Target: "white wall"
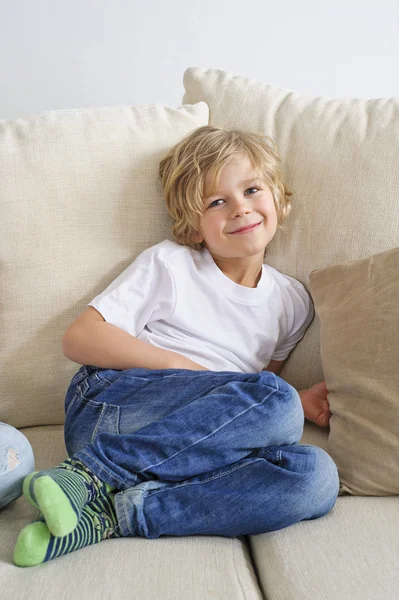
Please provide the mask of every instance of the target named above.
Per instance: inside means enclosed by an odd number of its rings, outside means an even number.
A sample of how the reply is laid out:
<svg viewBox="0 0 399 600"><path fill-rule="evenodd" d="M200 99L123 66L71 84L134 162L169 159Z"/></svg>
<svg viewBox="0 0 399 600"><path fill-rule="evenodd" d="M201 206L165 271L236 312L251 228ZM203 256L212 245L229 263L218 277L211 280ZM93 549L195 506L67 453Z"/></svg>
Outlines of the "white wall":
<svg viewBox="0 0 399 600"><path fill-rule="evenodd" d="M183 93L182 76L188 66L218 68L311 95L363 97L399 96L399 1L393 0L198 0L0 0L0 119L22 117L48 110L158 102L180 105Z"/></svg>

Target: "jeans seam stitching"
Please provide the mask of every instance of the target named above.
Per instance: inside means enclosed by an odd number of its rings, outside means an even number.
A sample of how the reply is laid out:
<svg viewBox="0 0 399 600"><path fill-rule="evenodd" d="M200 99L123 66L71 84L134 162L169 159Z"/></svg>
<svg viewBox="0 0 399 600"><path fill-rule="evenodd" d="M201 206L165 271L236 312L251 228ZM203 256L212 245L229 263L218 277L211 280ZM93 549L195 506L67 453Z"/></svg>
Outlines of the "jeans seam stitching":
<svg viewBox="0 0 399 600"><path fill-rule="evenodd" d="M185 481L179 484L157 490L150 490L146 493L152 496L169 490L184 487L190 485L201 485L223 477L232 473L235 471L245 467L246 466L251 463L258 462L265 459L259 458L254 457L249 459L243 459L249 462L242 463L232 468L212 476L207 479L200 481L190 481L192 480Z"/></svg>
<svg viewBox="0 0 399 600"><path fill-rule="evenodd" d="M97 420L97 422L93 431L90 443L93 443L96 437L98 428L104 414L106 410L106 406L105 403L102 403L101 413L100 414Z"/></svg>
<svg viewBox="0 0 399 600"><path fill-rule="evenodd" d="M123 511L125 519L125 523L127 526L129 532L133 535L134 535L134 533L130 526L130 521L129 516L127 510L125 499L124 495L122 495L122 499Z"/></svg>
<svg viewBox="0 0 399 600"><path fill-rule="evenodd" d="M71 400L65 413L65 421L66 421L70 411L72 407L77 399L77 395L75 394Z"/></svg>
<svg viewBox="0 0 399 600"><path fill-rule="evenodd" d="M83 383L82 381L81 383L76 386L76 389L74 394L65 413L65 422L69 414L71 407L75 404L76 400L82 401L85 402L89 402L89 401L84 395L81 388Z"/></svg>
<svg viewBox="0 0 399 600"><path fill-rule="evenodd" d="M253 408L258 407L264 404L269 398L272 392L267 395L261 403L257 403L252 405L245 410L238 414L233 418L226 422L222 425L207 435L172 455L157 463L150 465L144 469L138 472L143 473L149 469L159 466L167 461L172 459L176 456L210 437L220 430L225 427L244 414Z"/></svg>
<svg viewBox="0 0 399 600"><path fill-rule="evenodd" d="M100 378L97 373L94 373L94 375L96 379L99 384L105 384L105 387L107 388L114 382L109 381L106 377Z"/></svg>
<svg viewBox="0 0 399 600"><path fill-rule="evenodd" d="M121 408L120 406L112 405L114 409L115 407L116 409L116 431L119 436L120 434L120 414Z"/></svg>

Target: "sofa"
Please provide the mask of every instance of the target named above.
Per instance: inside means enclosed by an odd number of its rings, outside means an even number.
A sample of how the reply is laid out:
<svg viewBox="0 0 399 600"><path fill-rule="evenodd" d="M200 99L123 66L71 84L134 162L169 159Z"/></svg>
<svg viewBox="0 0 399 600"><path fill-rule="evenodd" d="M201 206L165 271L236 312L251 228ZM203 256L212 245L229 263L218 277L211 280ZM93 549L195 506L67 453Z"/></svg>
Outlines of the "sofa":
<svg viewBox="0 0 399 600"><path fill-rule="evenodd" d="M283 230L278 232L266 253L266 262L303 282L315 301L316 317L279 375L300 390L326 379L332 415L329 428L323 429L306 420L302 442L322 447L336 460L341 480L340 494L332 511L320 519L304 521L281 530L236 538L204 536L112 539L29 569L13 565L13 550L19 531L40 515L22 496L0 511L0 596L2 600L143 598L149 600L394 600L399 599L399 475L397 447L399 429L398 374L394 366L399 304L395 284L397 256L389 253L399 246L399 98L371 99L311 97L217 69L190 67L183 73L184 93L180 107L157 104L52 111L24 118L0 122L1 287L0 420L20 430L32 445L36 470L52 467L67 457L63 435L65 391L80 366L62 354L62 335L79 313L146 248L164 239L173 239L156 167L168 149L193 129L209 123L217 127L246 129L263 133L277 141L287 186L292 192L292 212ZM360 319L366 298L373 298L366 315ZM355 293L366 281L369 286L358 298ZM382 260L383 276L373 276ZM381 334L377 348L374 342L377 331ZM354 280L352 269L362 273Z"/></svg>

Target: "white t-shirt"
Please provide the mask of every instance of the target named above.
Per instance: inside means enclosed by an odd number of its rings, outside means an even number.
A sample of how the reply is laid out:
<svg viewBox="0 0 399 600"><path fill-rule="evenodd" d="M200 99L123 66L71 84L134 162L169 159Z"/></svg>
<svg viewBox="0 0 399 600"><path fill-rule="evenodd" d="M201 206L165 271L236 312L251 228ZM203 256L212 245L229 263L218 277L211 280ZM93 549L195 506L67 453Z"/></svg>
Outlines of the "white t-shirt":
<svg viewBox="0 0 399 600"><path fill-rule="evenodd" d="M314 316L313 304L304 286L292 277L283 274L264 263L261 276L256 288L251 288L235 283L220 270L211 255L206 249L201 252L165 239L142 252L108 287L88 304L98 310L106 321L115 325L132 335L152 345L179 353L207 368L216 371L259 372L272 360L284 360L301 338Z"/></svg>

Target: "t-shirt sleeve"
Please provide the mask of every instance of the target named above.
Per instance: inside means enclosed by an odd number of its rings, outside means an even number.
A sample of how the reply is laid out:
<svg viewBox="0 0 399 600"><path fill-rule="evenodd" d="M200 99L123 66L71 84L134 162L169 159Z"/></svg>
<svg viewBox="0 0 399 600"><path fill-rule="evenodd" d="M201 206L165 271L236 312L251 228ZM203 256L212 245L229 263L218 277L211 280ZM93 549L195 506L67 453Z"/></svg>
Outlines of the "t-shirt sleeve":
<svg viewBox="0 0 399 600"><path fill-rule="evenodd" d="M283 298L284 312L282 323L282 332L272 358L274 360L282 360L286 359L292 350L304 335L315 315L313 303L310 296L302 283L291 277L285 276L289 283L284 288Z"/></svg>
<svg viewBox="0 0 399 600"><path fill-rule="evenodd" d="M94 298L87 306L92 306L98 310L106 321L122 329L136 337L141 333L145 326L153 321L168 319L174 310L176 297L174 279L162 249L157 245L143 251L128 268L124 271L101 293Z"/></svg>

